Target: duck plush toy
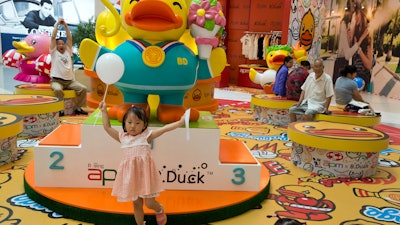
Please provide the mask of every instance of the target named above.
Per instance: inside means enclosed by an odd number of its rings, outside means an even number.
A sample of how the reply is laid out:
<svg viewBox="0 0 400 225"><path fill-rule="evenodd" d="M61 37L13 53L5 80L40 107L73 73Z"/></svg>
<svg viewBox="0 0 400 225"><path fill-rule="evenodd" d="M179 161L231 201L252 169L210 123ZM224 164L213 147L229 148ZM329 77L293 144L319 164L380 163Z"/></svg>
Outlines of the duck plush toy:
<svg viewBox="0 0 400 225"><path fill-rule="evenodd" d="M121 9L120 14L108 0L102 0L102 3L113 13L116 26L111 27L98 25L96 26L104 36L110 37L118 33L119 29L123 29L129 34L131 38L120 44L112 50L88 39L83 40L80 45L79 52L85 67L97 72L99 60L102 64L101 68L107 68L108 76L114 76L113 71L120 71L121 64L101 59L101 57L112 54L114 58L118 57L118 62L122 61L123 69L122 74L113 85L120 90L124 98L124 104L109 108L109 118L115 118L121 121L127 109L133 105L143 107L149 115L150 111L147 99L149 95L158 95L160 100L157 109L157 119L164 123L168 123L179 120L186 110L183 104L185 93L193 87L198 80L209 79L220 75L226 64L226 55L224 49L216 47L212 50L209 57L201 58L179 40L184 33L188 26L189 10L196 14L190 18L199 21L204 18L204 23L219 23L224 26L226 21L221 22L222 13L221 6L217 1L209 0L161 0L121 1ZM190 113L190 121L197 121L199 117L199 111L192 109Z"/></svg>
<svg viewBox="0 0 400 225"><path fill-rule="evenodd" d="M290 54L296 62L300 65L301 61L307 60L307 53L304 47L301 47L298 41L297 44L291 47L287 45L279 45L271 46L267 48L266 58L266 62L268 66L268 70L267 70L262 73L258 73L255 69L251 68L249 72L249 78L253 83L260 84L263 88L266 94L273 94L272 87L275 81L276 74L280 66L284 64L284 58Z"/></svg>
<svg viewBox="0 0 400 225"><path fill-rule="evenodd" d="M20 41L13 41L12 44L15 48L7 51L3 54L3 61L4 65L11 67L18 68L19 70L18 74L14 78L15 80L32 83L49 83L50 79L49 75L49 71L51 66L51 61L49 57L50 36L46 33L33 33L35 34L30 34Z"/></svg>
<svg viewBox="0 0 400 225"><path fill-rule="evenodd" d="M266 50L266 62L268 66L268 69L262 73L258 73L255 69L251 68L249 72L249 78L253 83L260 84L263 88L266 94L272 94L272 87L275 81L276 73L279 68L284 62L285 57L292 54L292 47L285 45L275 45L269 46Z"/></svg>

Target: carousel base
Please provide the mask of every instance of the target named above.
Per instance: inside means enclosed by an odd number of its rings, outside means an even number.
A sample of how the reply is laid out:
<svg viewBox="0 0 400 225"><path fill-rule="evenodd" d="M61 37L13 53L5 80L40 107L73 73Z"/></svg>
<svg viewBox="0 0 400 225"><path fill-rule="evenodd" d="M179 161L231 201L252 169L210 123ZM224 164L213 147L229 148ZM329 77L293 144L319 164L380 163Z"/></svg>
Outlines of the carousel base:
<svg viewBox="0 0 400 225"><path fill-rule="evenodd" d="M266 167L261 167L260 187L258 191L215 191L171 190L164 191L157 199L164 206L168 219L167 224L182 225L198 225L230 218L257 207L265 200L269 192L270 177ZM24 180L25 191L30 198L40 204L66 217L77 220L101 225L134 224L133 207L133 202L117 202L116 198L111 196L111 188L63 188L39 187L35 186L35 182L34 161L28 165L25 171L25 182ZM153 211L145 208L145 219L148 225L156 224L155 215Z"/></svg>

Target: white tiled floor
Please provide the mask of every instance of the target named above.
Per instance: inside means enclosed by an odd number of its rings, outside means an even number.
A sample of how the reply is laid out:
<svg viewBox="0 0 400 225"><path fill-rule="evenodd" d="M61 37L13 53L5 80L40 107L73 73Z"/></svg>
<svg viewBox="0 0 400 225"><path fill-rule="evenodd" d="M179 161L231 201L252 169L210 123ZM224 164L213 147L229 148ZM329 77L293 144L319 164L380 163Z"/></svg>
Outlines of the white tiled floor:
<svg viewBox="0 0 400 225"><path fill-rule="evenodd" d="M400 99L391 99L386 97L368 93L362 93L363 98L371 104L373 108L376 112L380 112L382 116L382 123L400 128ZM20 84L23 82L13 80L13 78L18 71L17 69L5 67L0 64L0 94L12 94L16 85ZM218 99L240 100L243 101L250 101L252 95L250 94L228 91L221 89L216 89L214 97ZM331 104L335 104L334 100Z"/></svg>

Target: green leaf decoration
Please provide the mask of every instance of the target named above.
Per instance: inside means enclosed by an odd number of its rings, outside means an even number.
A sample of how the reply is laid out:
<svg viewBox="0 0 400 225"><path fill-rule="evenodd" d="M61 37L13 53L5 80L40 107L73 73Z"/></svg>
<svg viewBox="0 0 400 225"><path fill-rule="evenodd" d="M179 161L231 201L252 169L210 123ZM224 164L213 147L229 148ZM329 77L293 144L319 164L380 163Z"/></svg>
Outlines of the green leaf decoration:
<svg viewBox="0 0 400 225"><path fill-rule="evenodd" d="M210 0L210 5L212 6L216 6L218 1L216 0Z"/></svg>
<svg viewBox="0 0 400 225"><path fill-rule="evenodd" d="M269 46L266 50L266 54L267 54L272 51L282 50L289 51L287 52L292 53L292 47L291 47L287 45L271 45L273 46Z"/></svg>
<svg viewBox="0 0 400 225"><path fill-rule="evenodd" d="M215 25L215 21L214 20L210 20L206 19L204 27L208 30L210 30L210 31L214 29Z"/></svg>

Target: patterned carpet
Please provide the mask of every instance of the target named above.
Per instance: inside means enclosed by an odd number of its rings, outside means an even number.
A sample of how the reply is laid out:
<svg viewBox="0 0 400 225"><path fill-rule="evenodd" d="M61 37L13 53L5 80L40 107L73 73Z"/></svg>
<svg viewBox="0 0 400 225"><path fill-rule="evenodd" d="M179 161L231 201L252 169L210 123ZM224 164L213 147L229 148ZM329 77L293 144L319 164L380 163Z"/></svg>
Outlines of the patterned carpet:
<svg viewBox="0 0 400 225"><path fill-rule="evenodd" d="M294 218L309 225L330 224L353 225L357 224L368 225L400 224L400 166L400 129L379 125L375 128L387 133L391 140L389 148L380 153L378 172L373 177L361 179L357 178L337 179L312 174L293 165L290 160L291 147L292 143L286 136L287 128L274 126L258 122L253 119L253 111L249 102L245 98L245 101L219 100L219 109L212 115L220 128L222 139L234 139L241 140L246 144L253 154L269 171L271 175L270 194L260 206L241 215L222 221L213 222L212 225L237 225L272 224L276 221L277 217L267 218L268 214ZM86 223L69 219L37 204L28 198L24 192L23 181L24 169L33 158L33 146L39 139L18 140L19 157L17 161L0 167L0 225L86 225ZM60 118L63 123L81 123L87 118L83 116L69 116ZM241 89L243 93L255 94L259 90L247 89ZM88 109L91 113L94 109Z"/></svg>

